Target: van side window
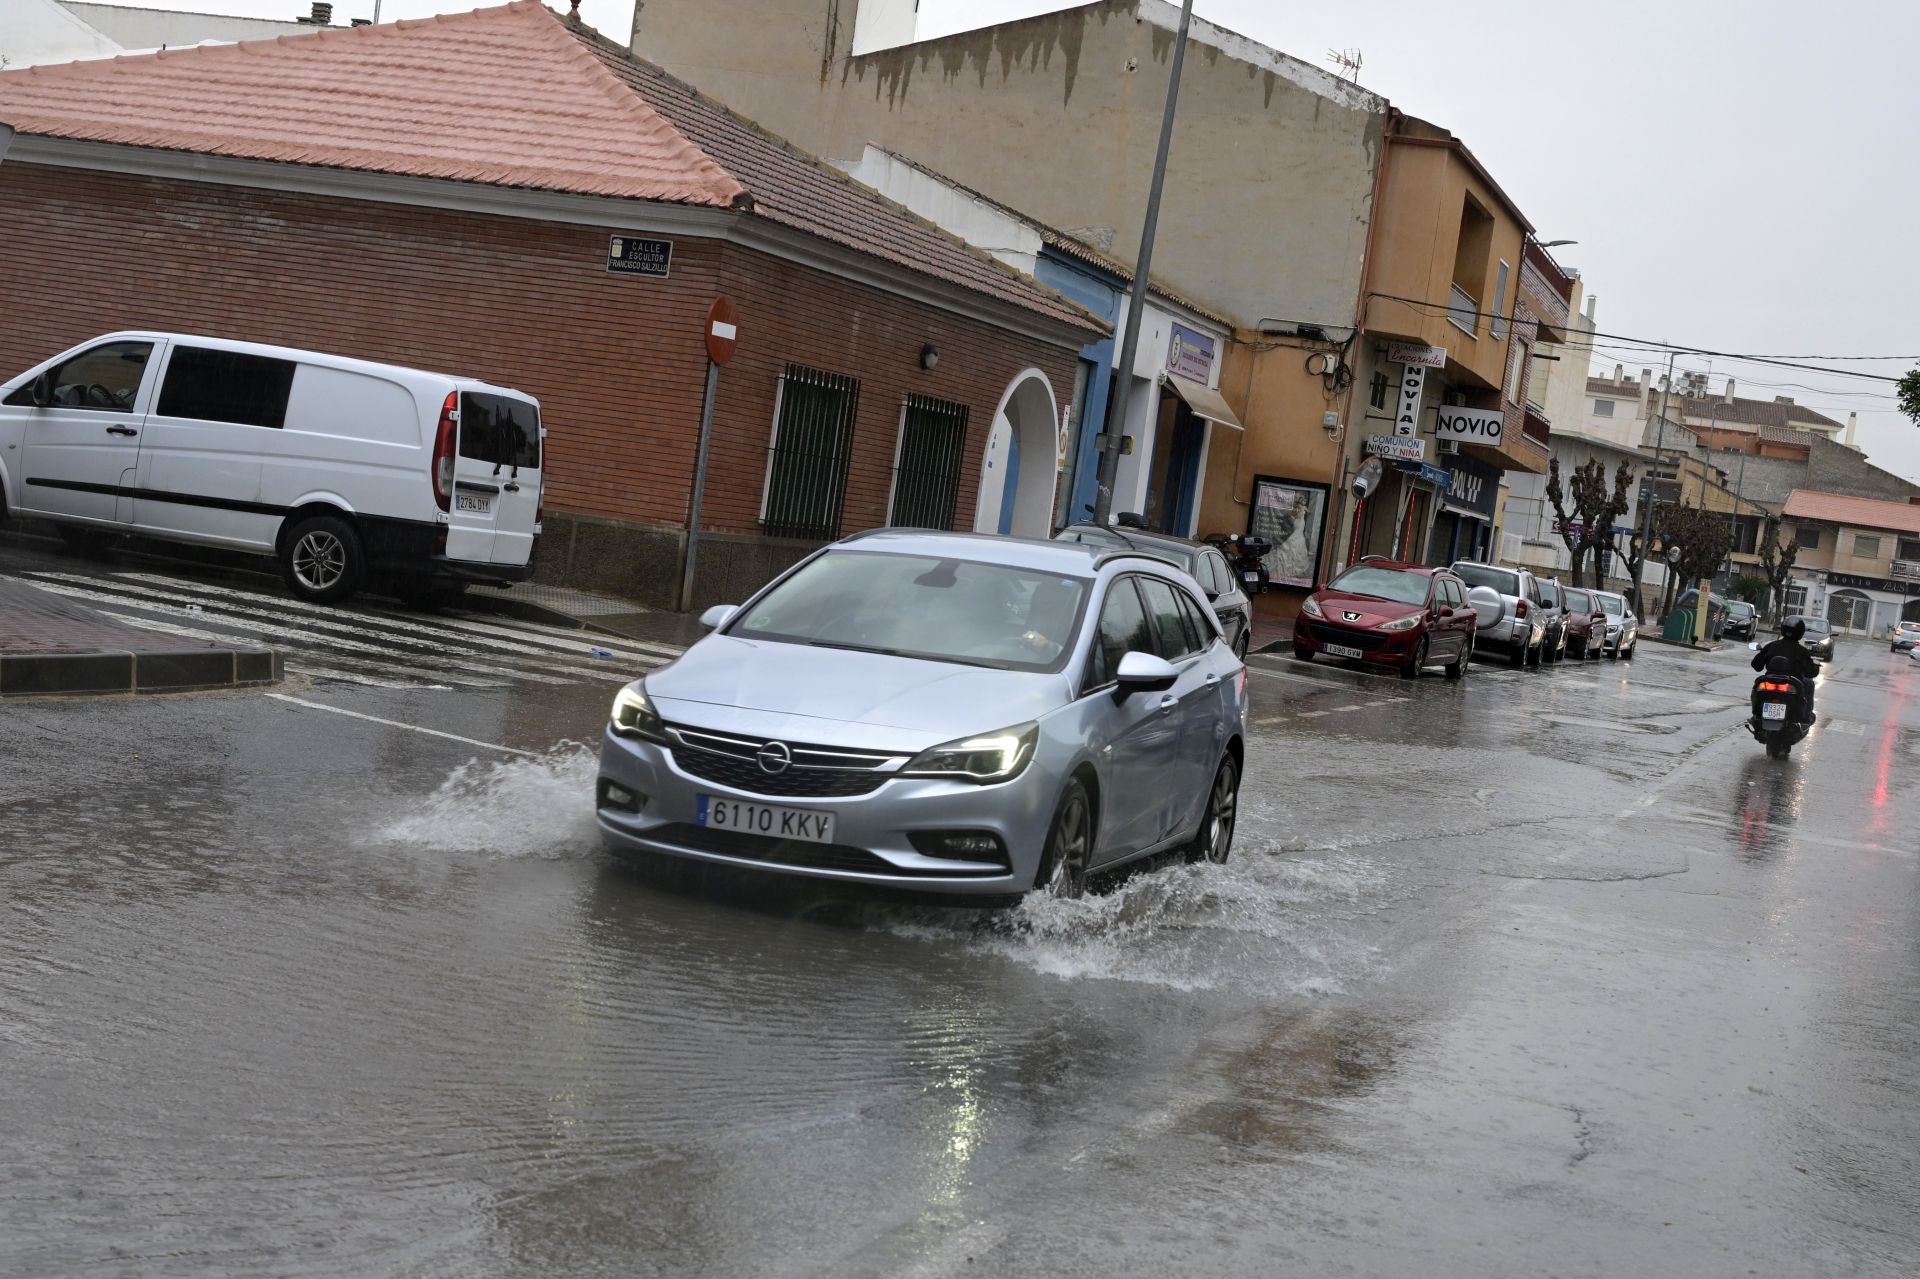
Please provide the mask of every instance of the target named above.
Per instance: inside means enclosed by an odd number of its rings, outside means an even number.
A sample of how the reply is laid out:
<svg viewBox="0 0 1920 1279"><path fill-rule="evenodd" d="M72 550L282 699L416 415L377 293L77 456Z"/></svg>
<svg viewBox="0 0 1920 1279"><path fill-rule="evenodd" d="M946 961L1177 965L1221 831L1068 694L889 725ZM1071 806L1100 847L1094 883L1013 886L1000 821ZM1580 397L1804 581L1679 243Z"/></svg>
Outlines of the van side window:
<svg viewBox="0 0 1920 1279"><path fill-rule="evenodd" d="M279 429L283 427L296 364L286 359L177 345L169 360L157 407L156 415Z"/></svg>
<svg viewBox="0 0 1920 1279"><path fill-rule="evenodd" d="M48 371L52 387L52 407L79 408L106 412L131 413L153 348L150 342L113 342L81 352ZM15 407L32 407L34 378L8 395L3 403Z"/></svg>

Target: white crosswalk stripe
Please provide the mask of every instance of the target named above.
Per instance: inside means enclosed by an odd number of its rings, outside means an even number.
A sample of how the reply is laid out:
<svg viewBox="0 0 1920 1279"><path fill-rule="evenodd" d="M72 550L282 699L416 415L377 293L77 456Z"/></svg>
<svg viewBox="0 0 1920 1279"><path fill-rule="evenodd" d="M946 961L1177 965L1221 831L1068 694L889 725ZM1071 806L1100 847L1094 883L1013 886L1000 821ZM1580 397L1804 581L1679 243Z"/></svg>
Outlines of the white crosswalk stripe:
<svg viewBox="0 0 1920 1279"><path fill-rule="evenodd" d="M92 604L115 622L188 639L235 644L267 644L280 649L289 674L383 688L500 688L522 683L550 686L623 683L678 656L680 647L506 618L411 614L360 602L332 608L245 589L147 573L82 574L42 571L23 574L42 589Z"/></svg>

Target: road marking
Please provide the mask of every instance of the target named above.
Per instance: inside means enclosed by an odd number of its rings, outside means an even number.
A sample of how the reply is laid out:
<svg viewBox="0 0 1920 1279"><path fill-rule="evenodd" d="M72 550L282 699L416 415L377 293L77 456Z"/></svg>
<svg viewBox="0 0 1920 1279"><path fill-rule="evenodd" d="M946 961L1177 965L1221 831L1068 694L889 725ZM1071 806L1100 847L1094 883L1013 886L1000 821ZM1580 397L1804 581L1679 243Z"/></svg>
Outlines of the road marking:
<svg viewBox="0 0 1920 1279"><path fill-rule="evenodd" d="M1332 708L1333 713L1358 711L1365 708L1362 704L1356 704L1340 707Z"/></svg>
<svg viewBox="0 0 1920 1279"><path fill-rule="evenodd" d="M123 607L140 606L179 616L226 622L306 648L345 650L374 655L389 670L422 676L433 680L479 688L500 687L499 682L446 671L410 666L394 658L428 656L379 647L370 643L242 618L192 611L187 608L142 597L88 590L37 579L34 584L50 592ZM482 665L464 660L465 655L456 654L463 670L554 685L570 685L578 682L564 677Z"/></svg>
<svg viewBox="0 0 1920 1279"><path fill-rule="evenodd" d="M1313 718L1322 717L1330 713L1329 711L1309 711L1297 713L1299 718Z"/></svg>
<svg viewBox="0 0 1920 1279"><path fill-rule="evenodd" d="M423 727L309 700L282 693L267 693L267 697L294 705L341 715L386 726L424 734L496 751L530 757L537 756L536 752L483 741L455 734Z"/></svg>
<svg viewBox="0 0 1920 1279"><path fill-rule="evenodd" d="M435 684L425 685L310 664L296 656L294 660L284 662L284 669L293 674L313 676L396 690L414 689L445 690L449 685ZM133 627L204 641L250 647L254 645L253 640L194 628L177 626L151 619L103 611L102 616ZM336 661L352 661L339 655L335 655Z"/></svg>

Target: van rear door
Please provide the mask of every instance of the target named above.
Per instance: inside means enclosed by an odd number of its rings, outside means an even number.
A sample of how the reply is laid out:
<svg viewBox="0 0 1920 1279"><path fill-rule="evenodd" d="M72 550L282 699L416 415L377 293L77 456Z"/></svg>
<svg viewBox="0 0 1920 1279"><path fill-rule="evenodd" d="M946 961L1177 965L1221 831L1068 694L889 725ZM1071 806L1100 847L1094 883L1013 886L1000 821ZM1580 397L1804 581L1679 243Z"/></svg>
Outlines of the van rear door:
<svg viewBox="0 0 1920 1279"><path fill-rule="evenodd" d="M461 391L453 495L447 553L449 559L518 567L528 564L540 502L542 446L538 404L527 398L502 391Z"/></svg>

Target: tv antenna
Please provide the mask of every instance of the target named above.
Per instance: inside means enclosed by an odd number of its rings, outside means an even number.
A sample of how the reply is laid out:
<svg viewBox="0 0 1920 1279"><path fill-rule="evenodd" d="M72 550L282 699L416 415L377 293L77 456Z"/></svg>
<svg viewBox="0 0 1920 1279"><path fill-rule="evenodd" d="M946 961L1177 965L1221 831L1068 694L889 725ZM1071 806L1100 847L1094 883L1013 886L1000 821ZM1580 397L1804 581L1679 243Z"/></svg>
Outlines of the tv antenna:
<svg viewBox="0 0 1920 1279"><path fill-rule="evenodd" d="M1344 77L1357 84L1358 76L1363 64L1362 50L1355 48L1350 49L1328 49L1327 60L1333 65L1340 69Z"/></svg>

